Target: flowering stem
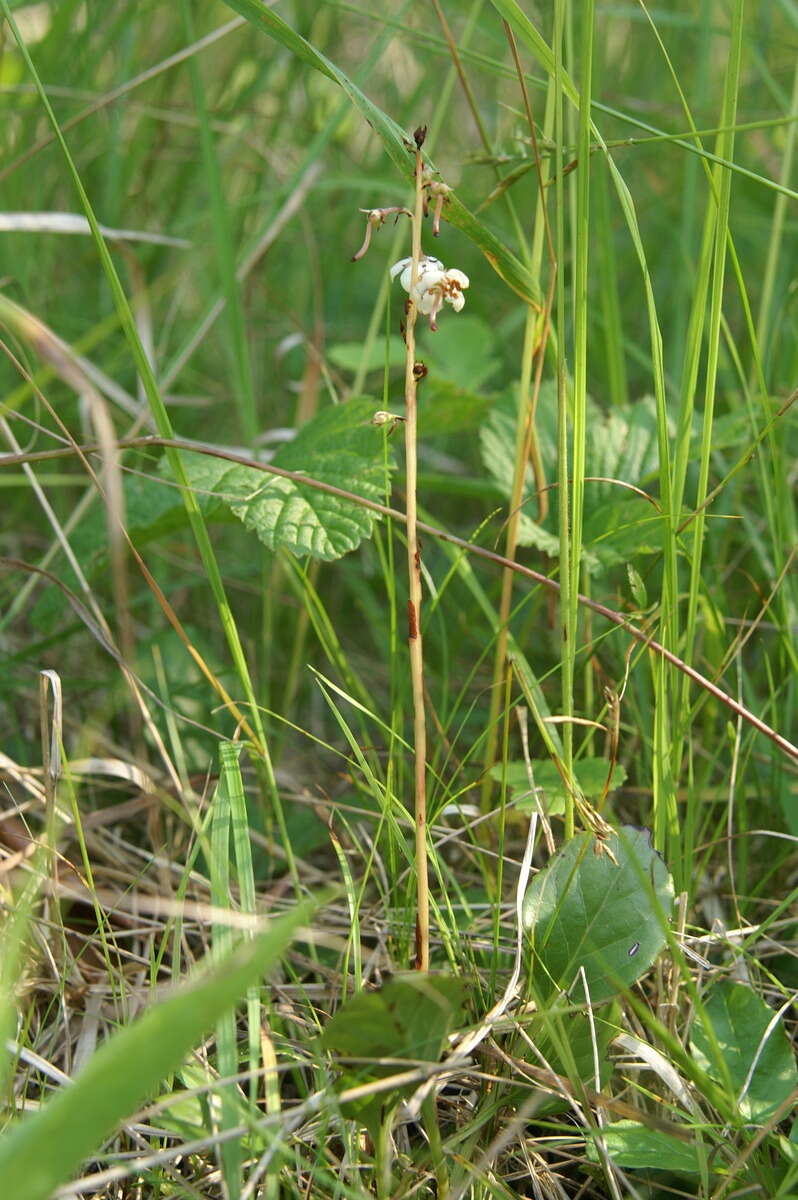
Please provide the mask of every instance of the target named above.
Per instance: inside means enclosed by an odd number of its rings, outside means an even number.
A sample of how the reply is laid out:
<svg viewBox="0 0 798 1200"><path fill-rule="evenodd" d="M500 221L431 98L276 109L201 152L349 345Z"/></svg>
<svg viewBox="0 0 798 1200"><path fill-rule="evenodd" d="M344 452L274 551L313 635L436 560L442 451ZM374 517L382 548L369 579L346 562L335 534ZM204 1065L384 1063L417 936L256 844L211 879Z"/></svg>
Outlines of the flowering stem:
<svg viewBox="0 0 798 1200"><path fill-rule="evenodd" d="M417 381L415 355L415 329L418 305L410 298L407 305L405 390L406 502L409 591L408 604L408 631L414 718L415 843L417 898L416 931L416 969L426 971L429 967L429 893L426 830L426 723L423 684L423 658L421 628L421 574L417 527ZM412 224L412 266L410 296L418 280L421 255L421 231L423 216L423 162L420 145L423 138L417 134L415 174L415 203Z"/></svg>

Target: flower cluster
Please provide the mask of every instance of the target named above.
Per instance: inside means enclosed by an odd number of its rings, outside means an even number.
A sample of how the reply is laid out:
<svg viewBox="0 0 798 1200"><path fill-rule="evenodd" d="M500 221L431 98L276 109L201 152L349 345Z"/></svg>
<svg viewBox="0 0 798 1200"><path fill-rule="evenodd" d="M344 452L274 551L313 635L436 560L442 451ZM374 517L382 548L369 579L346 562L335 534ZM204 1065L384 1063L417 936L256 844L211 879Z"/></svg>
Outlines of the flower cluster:
<svg viewBox="0 0 798 1200"><path fill-rule="evenodd" d="M399 276L401 285L407 292L420 313L430 318L430 328L436 331L436 318L446 301L457 313L464 307L465 299L463 292L469 285L469 278L461 271L455 268L446 269L441 261L433 257L423 256L419 261L416 281L412 282L413 268L413 258L405 258L393 265L390 272L392 280Z"/></svg>

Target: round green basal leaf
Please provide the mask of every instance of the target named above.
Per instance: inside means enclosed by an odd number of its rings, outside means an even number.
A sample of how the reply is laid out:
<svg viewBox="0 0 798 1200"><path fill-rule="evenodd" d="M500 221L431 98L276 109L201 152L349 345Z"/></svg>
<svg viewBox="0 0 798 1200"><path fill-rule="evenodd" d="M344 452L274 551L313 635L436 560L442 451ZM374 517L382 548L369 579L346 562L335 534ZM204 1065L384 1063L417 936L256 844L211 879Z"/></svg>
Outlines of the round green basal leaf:
<svg viewBox="0 0 798 1200"><path fill-rule="evenodd" d="M362 991L350 998L327 1023L320 1044L338 1059L341 1070L335 1088L340 1093L358 1085L387 1078L402 1071L401 1060L408 1060L408 1069L421 1062L438 1062L449 1032L461 1018L466 991L465 981L448 975L415 973L400 974L375 992ZM413 1083L348 1101L342 1107L343 1115L361 1121L375 1138L386 1109L412 1094L419 1084Z"/></svg>
<svg viewBox="0 0 798 1200"><path fill-rule="evenodd" d="M609 778L608 791L613 791L625 782L627 774L623 765L601 757L587 757L572 764L575 783L586 798L602 795ZM531 764L534 783L544 811L548 816L557 815L564 811L569 791L552 759L532 759ZM511 761L505 765L501 763L495 764L490 770L490 776L500 784L504 778L518 812L529 813L536 811L537 803L530 791L528 770L525 761Z"/></svg>
<svg viewBox="0 0 798 1200"><path fill-rule="evenodd" d="M605 1126L601 1129L600 1136L605 1152L616 1166L628 1169L665 1171L683 1174L700 1174L702 1167L702 1158L697 1140L682 1140L660 1130L647 1128L631 1120L622 1120ZM594 1162L601 1162L596 1136L591 1135L587 1142L587 1151L589 1159Z"/></svg>
<svg viewBox="0 0 798 1200"><path fill-rule="evenodd" d="M730 980L721 980L715 984L696 1017L691 1032L691 1048L697 1062L715 1080L723 1084L726 1072L742 1116L747 1120L763 1122L770 1118L788 1099L798 1083L798 1070L793 1049L781 1021L774 1023L774 1010L746 984ZM798 1141L798 1121L794 1133Z"/></svg>
<svg viewBox="0 0 798 1200"><path fill-rule="evenodd" d="M630 986L648 969L665 944L667 922L674 899L673 881L661 856L653 849L649 831L625 825L602 843L590 833L580 833L570 840L534 879L524 900L524 922L533 939L539 985L568 990L575 1001L601 1002ZM579 970L584 967L587 986L587 997Z"/></svg>

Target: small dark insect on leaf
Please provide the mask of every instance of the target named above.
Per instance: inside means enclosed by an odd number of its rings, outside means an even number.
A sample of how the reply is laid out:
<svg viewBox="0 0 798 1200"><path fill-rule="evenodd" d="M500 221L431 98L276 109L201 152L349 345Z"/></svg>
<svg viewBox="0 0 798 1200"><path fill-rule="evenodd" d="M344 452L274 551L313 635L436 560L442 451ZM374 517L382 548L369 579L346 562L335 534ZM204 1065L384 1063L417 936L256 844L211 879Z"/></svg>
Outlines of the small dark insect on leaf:
<svg viewBox="0 0 798 1200"><path fill-rule="evenodd" d="M628 956L633 957L637 954L640 948L640 944L638 940L631 945L628 951Z"/></svg>
<svg viewBox="0 0 798 1200"><path fill-rule="evenodd" d="M427 125L419 125L414 131L413 136L417 149L421 149L425 140L427 132Z"/></svg>

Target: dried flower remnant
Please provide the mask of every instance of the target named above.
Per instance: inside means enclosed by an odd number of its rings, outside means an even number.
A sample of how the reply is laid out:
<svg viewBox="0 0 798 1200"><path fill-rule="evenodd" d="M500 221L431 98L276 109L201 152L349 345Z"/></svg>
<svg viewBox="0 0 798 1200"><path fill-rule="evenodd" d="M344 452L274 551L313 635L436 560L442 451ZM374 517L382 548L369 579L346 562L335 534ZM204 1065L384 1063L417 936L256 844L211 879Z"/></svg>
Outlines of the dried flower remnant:
<svg viewBox="0 0 798 1200"><path fill-rule="evenodd" d="M359 261L365 255L369 248L373 232L381 227L389 215L395 215L395 223L400 215L405 215L411 218L413 214L407 208L400 206L390 206L385 208L363 209L358 210L366 215L367 219L364 240L360 248L352 257L352 261Z"/></svg>
<svg viewBox="0 0 798 1200"><path fill-rule="evenodd" d="M427 185L427 189L430 200L434 200L433 209L432 232L434 237L440 236L440 224L443 206L447 199L451 189L448 185L440 181L431 180Z"/></svg>
<svg viewBox="0 0 798 1200"><path fill-rule="evenodd" d="M463 292L469 285L469 277L457 268L446 269L441 260L426 256L419 261L417 279L412 282L413 258L402 259L391 267L391 279L399 276L401 284L420 313L430 318L430 328L435 332L437 316L446 301L457 312L461 311L465 303Z"/></svg>
<svg viewBox="0 0 798 1200"><path fill-rule="evenodd" d="M406 420L405 416L391 412L390 411L376 411L371 420L371 424L377 427L380 427L390 423L390 427L386 436L390 437L396 429L397 424Z"/></svg>

